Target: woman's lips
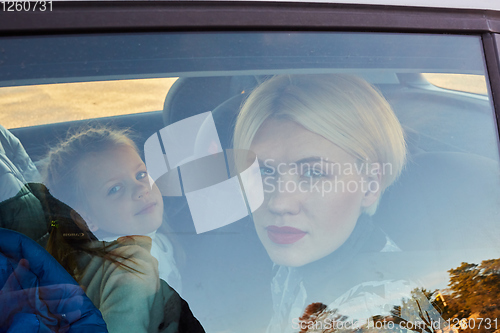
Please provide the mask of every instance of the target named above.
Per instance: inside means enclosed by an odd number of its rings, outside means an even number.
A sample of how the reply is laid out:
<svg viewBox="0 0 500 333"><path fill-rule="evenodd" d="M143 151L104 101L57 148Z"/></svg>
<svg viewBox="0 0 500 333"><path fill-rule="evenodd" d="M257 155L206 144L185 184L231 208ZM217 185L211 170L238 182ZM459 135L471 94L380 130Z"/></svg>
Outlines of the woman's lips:
<svg viewBox="0 0 500 333"><path fill-rule="evenodd" d="M299 229L291 227L285 227L269 226L266 228L268 235L269 239L273 242L277 244L292 244L304 237L307 233Z"/></svg>
<svg viewBox="0 0 500 333"><path fill-rule="evenodd" d="M155 209L156 207L156 203L150 203L145 206L138 212L134 215L139 215L148 214L152 213Z"/></svg>

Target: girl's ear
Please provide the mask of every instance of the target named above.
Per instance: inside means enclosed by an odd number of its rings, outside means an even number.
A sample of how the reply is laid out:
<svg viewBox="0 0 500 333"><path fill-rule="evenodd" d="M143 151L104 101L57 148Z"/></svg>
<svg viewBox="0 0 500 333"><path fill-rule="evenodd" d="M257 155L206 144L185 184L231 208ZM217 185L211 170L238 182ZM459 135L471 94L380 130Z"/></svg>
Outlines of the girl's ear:
<svg viewBox="0 0 500 333"><path fill-rule="evenodd" d="M362 207L369 207L377 202L380 197L381 191L381 172L379 163L371 163L368 171L366 175L363 175L364 179L361 189L364 193L364 196L361 203Z"/></svg>
<svg viewBox="0 0 500 333"><path fill-rule="evenodd" d="M90 221L92 221L89 215L85 213L82 213L81 215L74 210L71 210L70 214L73 220L80 226L84 228L88 228L91 232L95 232L99 229L95 224Z"/></svg>

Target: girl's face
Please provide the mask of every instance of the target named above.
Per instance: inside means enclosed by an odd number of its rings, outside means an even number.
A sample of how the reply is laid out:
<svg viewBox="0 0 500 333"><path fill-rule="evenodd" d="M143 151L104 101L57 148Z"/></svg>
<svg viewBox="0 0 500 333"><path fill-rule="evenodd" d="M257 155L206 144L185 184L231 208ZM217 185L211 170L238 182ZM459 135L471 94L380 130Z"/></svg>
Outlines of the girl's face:
<svg viewBox="0 0 500 333"><path fill-rule="evenodd" d="M254 214L254 222L258 236L273 261L278 264L288 266L301 266L317 260L333 252L345 242L352 232L363 208L375 203L379 195L379 177L360 170L360 165L353 156L323 137L309 131L292 121L270 119L263 124L257 133L250 148L258 156L264 185L265 199L263 204Z"/></svg>
<svg viewBox="0 0 500 333"><path fill-rule="evenodd" d="M86 158L80 166L79 171L80 179L87 202L87 207L82 214L88 224L91 231L101 230L118 235L145 235L158 229L162 222L163 212L163 202L161 193L156 185L151 188L145 165L133 147L126 145L122 145L99 153L92 154Z"/></svg>

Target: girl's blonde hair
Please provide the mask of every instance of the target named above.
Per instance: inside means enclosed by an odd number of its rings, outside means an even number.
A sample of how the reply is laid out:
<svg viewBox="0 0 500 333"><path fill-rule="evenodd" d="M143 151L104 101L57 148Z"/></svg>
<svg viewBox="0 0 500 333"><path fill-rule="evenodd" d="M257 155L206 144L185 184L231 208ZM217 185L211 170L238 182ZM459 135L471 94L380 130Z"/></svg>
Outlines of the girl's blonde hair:
<svg viewBox="0 0 500 333"><path fill-rule="evenodd" d="M264 122L269 119L281 119L293 121L310 131L322 136L352 155L361 163L378 163L390 167L390 173L381 173L381 193L400 176L406 160L406 145L402 127L389 104L381 94L365 80L351 75L331 74L322 74L318 75L278 75L264 82L253 91L244 103L235 126L233 147L237 149L249 149L256 134ZM367 214L374 215L378 202L364 210Z"/></svg>
<svg viewBox="0 0 500 333"><path fill-rule="evenodd" d="M89 127L81 128L71 134L64 140L50 150L44 161L44 165L42 169L42 176L45 184L48 188L53 196L77 210L82 209L86 209L86 199L82 189L82 179L80 179L80 166L85 159L91 154L98 153L123 145L132 147L138 153L137 147L131 137L131 131L127 129L115 129L108 127Z"/></svg>
<svg viewBox="0 0 500 333"><path fill-rule="evenodd" d="M88 209L87 202L82 186L84 180L80 179L80 166L83 160L87 158L89 154L98 153L123 145L132 147L138 152L129 130L118 130L106 127L85 127L70 135L63 141L49 151L42 169L42 176L45 184L50 192L46 194L44 200L49 217L52 221L50 234L46 249L77 281L82 277L83 271L80 258L84 255L97 256L115 263L119 266L134 272L141 273L127 265L128 258L122 257L110 251L115 242L108 244L95 244L97 239L89 229L81 216L75 211Z"/></svg>

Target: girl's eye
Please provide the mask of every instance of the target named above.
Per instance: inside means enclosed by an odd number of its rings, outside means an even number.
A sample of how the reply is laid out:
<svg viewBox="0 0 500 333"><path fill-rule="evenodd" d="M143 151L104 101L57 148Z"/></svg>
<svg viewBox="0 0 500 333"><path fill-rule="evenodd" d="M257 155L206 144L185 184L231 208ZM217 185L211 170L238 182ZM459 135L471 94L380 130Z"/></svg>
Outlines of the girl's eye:
<svg viewBox="0 0 500 333"><path fill-rule="evenodd" d="M147 172L143 171L142 171L138 173L137 172L136 179L139 180L145 178L147 176Z"/></svg>
<svg viewBox="0 0 500 333"><path fill-rule="evenodd" d="M117 193L121 188L121 186L119 185L115 185L117 186L113 186L108 192L108 195L111 195Z"/></svg>
<svg viewBox="0 0 500 333"><path fill-rule="evenodd" d="M312 169L308 169L304 174L305 177L316 178L318 178L324 176L324 175L321 171Z"/></svg>

